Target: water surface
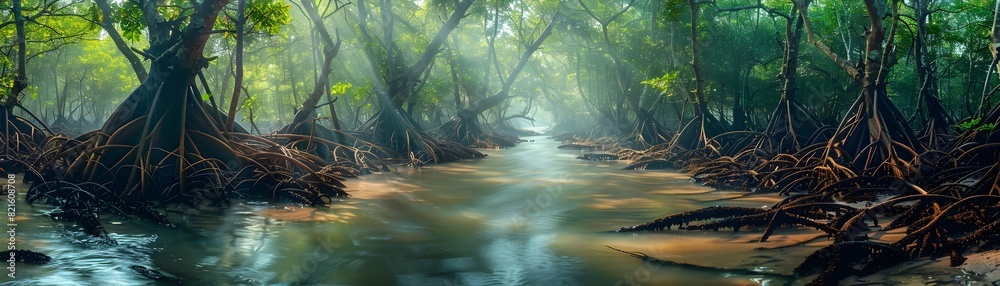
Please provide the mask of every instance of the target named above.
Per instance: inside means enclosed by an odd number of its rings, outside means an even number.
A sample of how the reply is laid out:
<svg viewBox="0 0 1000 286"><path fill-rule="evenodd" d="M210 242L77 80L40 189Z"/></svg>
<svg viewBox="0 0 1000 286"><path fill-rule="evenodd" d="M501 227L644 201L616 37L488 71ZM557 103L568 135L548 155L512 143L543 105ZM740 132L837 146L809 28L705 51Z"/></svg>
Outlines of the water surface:
<svg viewBox="0 0 1000 286"><path fill-rule="evenodd" d="M579 161L580 151L556 149L559 143L538 135L512 149L488 150L489 158L417 168L400 168L397 172L369 175L346 182L352 196L325 208L240 202L224 209L169 213L178 228L166 229L141 221L106 215L103 220L119 246L98 245L74 227L43 217L49 206L21 204L19 246L50 254L55 262L41 266L19 265L17 285L163 285L135 273L129 267L142 266L192 285L662 285L768 285L786 282L762 276L743 276L652 265L604 247L611 246L670 260L718 267L754 269L787 273L809 252L828 242L820 239L799 247L762 250L810 240L818 234L807 230L779 230L767 243L756 243L760 232L679 232L623 234L604 232L622 226L638 224L667 214L720 204L756 207L770 205L776 198L753 196L725 201L742 193L716 191L692 183L686 175L667 171L622 171L623 163Z"/></svg>

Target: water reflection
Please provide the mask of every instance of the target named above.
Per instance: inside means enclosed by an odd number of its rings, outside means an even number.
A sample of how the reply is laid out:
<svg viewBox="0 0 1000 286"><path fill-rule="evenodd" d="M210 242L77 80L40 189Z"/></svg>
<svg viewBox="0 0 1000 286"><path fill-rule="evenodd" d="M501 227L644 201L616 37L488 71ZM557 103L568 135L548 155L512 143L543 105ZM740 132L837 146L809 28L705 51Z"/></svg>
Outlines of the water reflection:
<svg viewBox="0 0 1000 286"><path fill-rule="evenodd" d="M65 225L39 217L46 207L38 206L31 210L32 229L25 231L28 247L51 254L57 262L46 266L24 266L24 285L114 284L129 285L152 283L129 269L133 265L145 266L194 285L296 285L300 284L401 285L494 285L663 284L766 284L776 282L762 277L731 276L650 265L608 249L604 245L642 252L665 259L723 267L754 269L760 267L786 273L794 264L779 258L802 255L811 249L760 251L755 248L771 248L812 239L816 234L808 231L777 232L768 243L754 243L756 234L699 232L616 234L600 232L671 213L721 203L714 200L736 196L740 193L719 192L693 185L685 175L673 173L621 171L622 163L577 161L578 151L556 149L558 143L540 136L513 149L487 151L490 158L366 176L346 182L353 197L323 209L281 205L239 204L220 210L170 214L178 229L164 229L138 221L118 219L123 223L107 227L122 244L114 247L72 242L86 238L76 231L50 231ZM757 207L768 204L775 198L750 196L725 204Z"/></svg>

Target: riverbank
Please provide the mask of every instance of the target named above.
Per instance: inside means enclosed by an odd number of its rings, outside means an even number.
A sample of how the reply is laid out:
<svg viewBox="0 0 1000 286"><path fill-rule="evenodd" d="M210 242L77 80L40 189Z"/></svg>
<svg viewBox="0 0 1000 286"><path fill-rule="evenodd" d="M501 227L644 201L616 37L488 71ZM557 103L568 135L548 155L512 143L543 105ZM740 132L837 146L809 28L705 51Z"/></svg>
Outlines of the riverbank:
<svg viewBox="0 0 1000 286"><path fill-rule="evenodd" d="M400 285L564 284L573 285L766 285L785 284L786 280L764 275L742 275L649 264L605 247L641 252L661 259L720 268L735 268L787 274L808 254L830 243L824 234L805 228L781 228L766 242L757 242L761 231L677 231L627 234L606 232L620 226L641 223L652 217L717 205L761 208L772 205L783 197L716 190L696 184L685 174L668 171L624 171L625 162L579 160L580 151L558 149L559 142L539 136L510 149L482 150L490 155L486 160L471 160L368 175L345 181L351 196L324 208L237 200L226 208L166 212L177 228L166 228L147 222L108 215L101 217L118 246L101 245L70 224L45 218L49 205L26 205L19 217L31 226L18 231L25 236L24 247L47 253L55 260L49 265L19 267L19 285L99 284L128 285L158 283L136 272L136 265L188 283L209 285L291 285L295 284ZM927 275L907 280L889 272L889 281L923 284L947 281L948 273L930 280Z"/></svg>

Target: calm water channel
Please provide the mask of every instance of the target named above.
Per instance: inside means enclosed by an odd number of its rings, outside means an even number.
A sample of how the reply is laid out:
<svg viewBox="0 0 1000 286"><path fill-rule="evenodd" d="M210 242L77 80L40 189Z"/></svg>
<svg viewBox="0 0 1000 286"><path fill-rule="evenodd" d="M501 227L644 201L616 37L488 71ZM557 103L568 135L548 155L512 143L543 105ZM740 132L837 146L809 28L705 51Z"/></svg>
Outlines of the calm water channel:
<svg viewBox="0 0 1000 286"><path fill-rule="evenodd" d="M683 174L661 171L622 171L623 163L575 160L580 151L556 149L559 143L540 135L512 149L486 151L490 158L418 168L401 168L397 172L371 175L347 181L352 196L327 208L304 208L295 206L242 202L225 209L170 214L178 228L166 229L148 223L105 215L105 225L120 245L110 247L96 244L75 228L44 217L50 206L20 204L19 247L48 253L55 262L41 266L19 265L15 285L168 285L138 275L130 267L137 266L155 269L188 285L648 285L779 285L786 282L759 276L736 276L721 272L701 271L653 265L608 249L606 245L676 261L721 267L754 269L787 273L809 252L826 242L820 239L804 247L763 250L814 238L817 234L809 231L782 230L765 243L753 242L760 232L680 232L625 234L603 232L622 226L641 223L666 214L720 204L760 207L771 204L776 198L753 197L722 201L741 193L723 192L695 185Z"/></svg>

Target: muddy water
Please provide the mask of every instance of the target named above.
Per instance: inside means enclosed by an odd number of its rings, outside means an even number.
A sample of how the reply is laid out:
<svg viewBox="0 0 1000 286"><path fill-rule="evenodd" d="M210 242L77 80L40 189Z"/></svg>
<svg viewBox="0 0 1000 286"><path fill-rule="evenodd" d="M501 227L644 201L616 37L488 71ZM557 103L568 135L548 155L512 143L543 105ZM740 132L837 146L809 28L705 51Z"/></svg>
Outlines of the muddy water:
<svg viewBox="0 0 1000 286"><path fill-rule="evenodd" d="M191 285L298 285L302 284L397 285L779 285L787 282L773 277L732 275L728 273L652 265L611 250L605 246L640 252L663 259L718 267L751 269L788 273L806 254L827 242L809 230L780 230L766 243L753 242L760 232L681 232L622 234L603 232L622 226L641 223L666 214L719 204L758 207L771 204L776 198L756 197L721 200L742 195L699 187L682 174L663 171L622 171L623 163L578 161L579 151L556 149L559 143L540 136L509 150L486 150L490 158L419 168L401 168L398 172L370 175L347 182L352 196L325 209L245 202L223 209L169 214L179 228L164 229L141 221L105 216L105 225L120 245L108 246L96 244L75 228L43 217L49 206L20 204L18 246L45 252L56 260L45 266L18 265L16 285L99 285L174 284L151 281L129 268L140 265ZM766 250L806 240L806 246Z"/></svg>

